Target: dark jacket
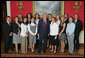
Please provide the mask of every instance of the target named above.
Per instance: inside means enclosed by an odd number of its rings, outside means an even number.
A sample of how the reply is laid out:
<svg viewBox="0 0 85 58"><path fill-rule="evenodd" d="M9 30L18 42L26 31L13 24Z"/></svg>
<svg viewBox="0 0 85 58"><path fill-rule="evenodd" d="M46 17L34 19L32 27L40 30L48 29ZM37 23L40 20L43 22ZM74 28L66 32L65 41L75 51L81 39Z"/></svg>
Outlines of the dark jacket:
<svg viewBox="0 0 85 58"><path fill-rule="evenodd" d="M76 25L75 29L75 33L80 33L82 29L82 22L79 20L77 20L76 24L74 25Z"/></svg>
<svg viewBox="0 0 85 58"><path fill-rule="evenodd" d="M50 26L48 21L47 19L46 28L44 28L44 24L43 20L39 20L38 28L38 32L40 39L45 39L42 37L45 37L46 38L49 33L50 29Z"/></svg>
<svg viewBox="0 0 85 58"><path fill-rule="evenodd" d="M10 23L10 26L6 21L3 26L4 36L7 40L8 37L11 37L9 35L11 31L12 33L12 23Z"/></svg>
<svg viewBox="0 0 85 58"><path fill-rule="evenodd" d="M19 26L15 23L13 25L13 33L19 34L18 33L20 30Z"/></svg>

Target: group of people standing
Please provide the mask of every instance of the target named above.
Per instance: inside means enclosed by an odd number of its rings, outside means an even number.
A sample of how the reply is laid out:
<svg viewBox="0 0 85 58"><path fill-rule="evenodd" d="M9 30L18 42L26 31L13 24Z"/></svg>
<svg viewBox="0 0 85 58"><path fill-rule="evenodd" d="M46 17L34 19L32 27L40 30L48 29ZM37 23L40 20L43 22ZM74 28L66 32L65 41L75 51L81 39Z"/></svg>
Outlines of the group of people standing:
<svg viewBox="0 0 85 58"><path fill-rule="evenodd" d="M74 49L74 46L78 52L79 48L79 35L82 29L82 23L79 19L78 21L78 15L75 15L75 20L71 17L69 17L69 20L66 13L65 16L61 16L61 18L58 14L56 17L52 17L52 15L50 14L47 15L46 13L43 14L43 18L41 19L39 14L37 13L36 12L35 17L32 17L32 16L29 12L26 17L24 17L21 15L15 17L14 19L14 23L12 25L11 20L11 19L8 15L7 17L3 27L4 27L4 36L5 40L4 38L5 43L4 41L5 45L5 53L8 53L10 47L12 49L10 50L16 51L17 54L19 52L19 48L21 49L21 53L26 53L27 50L31 50L32 53L35 52L36 49L38 49L38 53L41 53L42 50L45 54L47 48L50 48L50 52L52 53L56 53L57 50L59 50L63 53L65 50L66 45L69 49L69 53L72 54ZM14 47L13 45L14 43ZM20 47L19 45L20 43ZM15 50L14 48L15 46Z"/></svg>

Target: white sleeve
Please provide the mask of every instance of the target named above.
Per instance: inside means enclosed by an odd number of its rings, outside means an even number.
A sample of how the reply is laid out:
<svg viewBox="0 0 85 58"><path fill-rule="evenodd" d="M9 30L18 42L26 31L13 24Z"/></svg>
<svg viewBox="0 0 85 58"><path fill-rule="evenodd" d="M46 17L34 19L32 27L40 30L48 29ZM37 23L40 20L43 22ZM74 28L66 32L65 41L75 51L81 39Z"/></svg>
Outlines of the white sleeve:
<svg viewBox="0 0 85 58"><path fill-rule="evenodd" d="M30 25L28 23L28 30L31 35L35 35L30 29Z"/></svg>
<svg viewBox="0 0 85 58"><path fill-rule="evenodd" d="M57 36L58 34L58 25L56 23L55 27L56 25L55 32Z"/></svg>

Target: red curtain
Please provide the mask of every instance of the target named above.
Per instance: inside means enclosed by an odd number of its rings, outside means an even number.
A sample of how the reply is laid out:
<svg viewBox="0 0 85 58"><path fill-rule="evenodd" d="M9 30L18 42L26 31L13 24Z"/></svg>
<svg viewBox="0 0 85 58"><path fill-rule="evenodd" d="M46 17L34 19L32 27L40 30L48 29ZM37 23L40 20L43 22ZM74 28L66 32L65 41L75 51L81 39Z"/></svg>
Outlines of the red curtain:
<svg viewBox="0 0 85 58"><path fill-rule="evenodd" d="M24 17L25 17L27 13L32 13L32 1L23 1L24 10L23 8L22 13L20 13L20 12L17 7L17 3L19 3L19 1L10 1L11 13L11 18L12 20L10 21L14 22L14 17L20 15L18 14L22 14Z"/></svg>
<svg viewBox="0 0 85 58"><path fill-rule="evenodd" d="M75 10L73 9L74 3L74 1L65 1L65 13L67 13L69 18L70 16L74 17L75 13ZM10 1L11 10L11 14L12 22L14 21L14 17L19 15L20 13L20 12L17 7L17 3L19 3L19 1ZM29 13L27 12L32 13L32 1L23 1L24 11L23 9L21 14L24 16L26 16L27 13ZM81 5L81 8L78 10L77 14L79 15L79 19L82 21L83 25L84 28L84 1L80 1Z"/></svg>
<svg viewBox="0 0 85 58"><path fill-rule="evenodd" d="M69 18L71 15L74 19L75 11L73 7L75 4L74 5L75 1L65 1L65 13L67 13ZM79 16L79 20L81 20L83 24L83 28L84 26L84 1L80 1L79 4L81 3L81 5L80 9L78 9L77 13Z"/></svg>

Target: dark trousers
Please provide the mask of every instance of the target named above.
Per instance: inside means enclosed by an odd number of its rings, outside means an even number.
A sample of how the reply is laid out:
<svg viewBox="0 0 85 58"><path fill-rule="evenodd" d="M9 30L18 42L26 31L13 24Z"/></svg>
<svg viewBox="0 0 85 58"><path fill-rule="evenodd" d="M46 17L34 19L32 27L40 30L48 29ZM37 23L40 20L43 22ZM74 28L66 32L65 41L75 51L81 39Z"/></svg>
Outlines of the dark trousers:
<svg viewBox="0 0 85 58"><path fill-rule="evenodd" d="M4 41L4 49L5 53L8 53L9 49L14 50L14 45L13 44L12 37L8 37L10 38L5 38Z"/></svg>
<svg viewBox="0 0 85 58"><path fill-rule="evenodd" d="M39 44L39 40L36 40L35 49L38 49Z"/></svg>
<svg viewBox="0 0 85 58"><path fill-rule="evenodd" d="M61 39L57 38L57 43L58 41L57 45L58 49L61 49L61 45L60 40Z"/></svg>
<svg viewBox="0 0 85 58"><path fill-rule="evenodd" d="M39 42L38 51L41 52L41 50L45 51L47 46L47 40L45 39L41 39L43 40L39 40L38 44Z"/></svg>
<svg viewBox="0 0 85 58"><path fill-rule="evenodd" d="M75 33L74 42L75 45L74 45L77 51L78 49L79 51L80 46L79 41L79 34L81 33Z"/></svg>
<svg viewBox="0 0 85 58"><path fill-rule="evenodd" d="M66 41L67 43L65 44L65 48L68 49L68 39L66 36Z"/></svg>

